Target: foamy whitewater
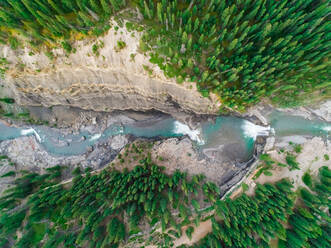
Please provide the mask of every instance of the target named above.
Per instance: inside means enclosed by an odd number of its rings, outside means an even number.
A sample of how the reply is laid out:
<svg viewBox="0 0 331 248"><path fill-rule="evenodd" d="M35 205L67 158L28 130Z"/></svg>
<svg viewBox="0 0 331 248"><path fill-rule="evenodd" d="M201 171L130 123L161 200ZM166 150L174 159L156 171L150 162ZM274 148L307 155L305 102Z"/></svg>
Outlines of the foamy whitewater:
<svg viewBox="0 0 331 248"><path fill-rule="evenodd" d="M174 128L173 132L176 134L188 135L191 139L192 140L196 141L199 145L201 145L205 144L205 141L201 138L201 134L199 130L194 130L190 129L190 127L178 121L175 121L174 124Z"/></svg>
<svg viewBox="0 0 331 248"><path fill-rule="evenodd" d="M246 120L245 120L242 125L241 127L243 131L245 137L248 137L253 139L256 140L257 136L269 136L269 133L273 130L271 130L270 126L266 127L260 126Z"/></svg>
<svg viewBox="0 0 331 248"><path fill-rule="evenodd" d="M327 125L329 126L322 127L322 131L323 130L326 132L331 132L331 125Z"/></svg>
<svg viewBox="0 0 331 248"><path fill-rule="evenodd" d="M41 138L39 134L34 130L36 129L30 128L28 129L24 129L20 131L20 133L22 136L31 135L31 134L35 135L35 136L39 143L40 141L41 143Z"/></svg>
<svg viewBox="0 0 331 248"><path fill-rule="evenodd" d="M101 135L99 132L98 134L94 134L90 139L89 141L93 141L98 140L101 136Z"/></svg>

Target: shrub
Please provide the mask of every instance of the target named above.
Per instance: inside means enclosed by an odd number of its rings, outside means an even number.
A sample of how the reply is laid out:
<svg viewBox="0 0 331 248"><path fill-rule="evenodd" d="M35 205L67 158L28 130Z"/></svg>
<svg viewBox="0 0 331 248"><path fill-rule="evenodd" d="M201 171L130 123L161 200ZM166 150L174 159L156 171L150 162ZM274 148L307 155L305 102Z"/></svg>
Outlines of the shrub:
<svg viewBox="0 0 331 248"><path fill-rule="evenodd" d="M125 48L126 47L126 43L123 41L119 40L118 42L117 40L117 51L119 51Z"/></svg>
<svg viewBox="0 0 331 248"><path fill-rule="evenodd" d="M0 98L0 102L5 102L3 103L11 104L15 103L15 100L12 98Z"/></svg>
<svg viewBox="0 0 331 248"><path fill-rule="evenodd" d="M297 153L301 153L302 149L302 146L300 144L296 144L295 146L294 144L294 151Z"/></svg>
<svg viewBox="0 0 331 248"><path fill-rule="evenodd" d="M99 46L97 44L93 44L92 49L93 54L96 54L94 55L99 56Z"/></svg>
<svg viewBox="0 0 331 248"><path fill-rule="evenodd" d="M66 41L62 41L64 42L61 42L61 44L63 48L66 52L67 54L68 52L68 54L72 52L72 47L70 43Z"/></svg>
<svg viewBox="0 0 331 248"><path fill-rule="evenodd" d="M191 241L192 238L192 234L194 231L194 227L193 226L189 226L186 230L185 232L187 236Z"/></svg>
<svg viewBox="0 0 331 248"><path fill-rule="evenodd" d="M291 154L287 154L286 159L286 161L290 169L291 170L300 169L299 166L298 161L297 163L296 158L295 156Z"/></svg>
<svg viewBox="0 0 331 248"><path fill-rule="evenodd" d="M245 193L249 188L249 187L246 183L242 183L242 188Z"/></svg>
<svg viewBox="0 0 331 248"><path fill-rule="evenodd" d="M54 56L53 52L49 51L48 51L44 53L46 54L45 55L51 60L55 59L54 58Z"/></svg>
<svg viewBox="0 0 331 248"><path fill-rule="evenodd" d="M75 177L76 176L81 174L81 170L80 167L76 167L73 171L72 173Z"/></svg>
<svg viewBox="0 0 331 248"><path fill-rule="evenodd" d="M14 171L10 171L6 173L1 176L1 178L10 177L14 177L16 174L16 172Z"/></svg>
<svg viewBox="0 0 331 248"><path fill-rule="evenodd" d="M19 44L18 40L16 40L18 39L14 37L10 37L9 40L9 42L11 49L16 50L18 48Z"/></svg>
<svg viewBox="0 0 331 248"><path fill-rule="evenodd" d="M309 172L305 172L303 176L302 175L302 180L310 189L312 186L312 178Z"/></svg>

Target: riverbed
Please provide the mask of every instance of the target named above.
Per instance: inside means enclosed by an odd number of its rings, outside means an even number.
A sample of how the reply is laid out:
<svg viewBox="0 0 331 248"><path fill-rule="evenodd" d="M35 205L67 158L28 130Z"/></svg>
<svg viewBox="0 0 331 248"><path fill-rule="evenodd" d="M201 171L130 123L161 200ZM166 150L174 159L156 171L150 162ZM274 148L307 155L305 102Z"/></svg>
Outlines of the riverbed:
<svg viewBox="0 0 331 248"><path fill-rule="evenodd" d="M71 156L83 154L89 149L99 143L105 142L111 137L122 135L130 135L141 138L164 138L188 136L194 143L198 149L204 150L213 149L230 144L234 144L239 147L242 153L240 157L243 160L247 160L252 156L255 141L258 136L269 136L271 132L277 137L296 135L302 135L319 136L328 139L331 131L331 124L318 120L310 120L284 113L274 111L267 117L271 126L264 126L256 125L245 119L229 116L222 116L209 120L205 120L194 124L198 128L192 129L186 124L175 119L167 115L162 115L155 118L148 118L144 120L134 121L127 119L120 118L120 121L113 123L100 132L96 133L85 128L81 128L77 133L68 133L60 129L36 125L19 127L9 126L0 122L0 141L15 139L26 136L34 136L46 151L54 156Z"/></svg>

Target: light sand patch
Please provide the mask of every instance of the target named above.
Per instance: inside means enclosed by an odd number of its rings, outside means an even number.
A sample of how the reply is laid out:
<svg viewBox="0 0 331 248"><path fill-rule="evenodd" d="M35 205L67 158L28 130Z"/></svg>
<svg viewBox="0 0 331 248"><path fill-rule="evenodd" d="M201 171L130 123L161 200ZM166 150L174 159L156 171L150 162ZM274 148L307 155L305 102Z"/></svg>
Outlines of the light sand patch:
<svg viewBox="0 0 331 248"><path fill-rule="evenodd" d="M302 140L302 149L301 153L297 154L296 160L299 164L300 170L294 170L290 171L287 167L283 167L274 165L272 170L269 170L272 172L272 176L267 176L262 173L255 181L253 178L258 171L258 169L250 175L247 178L244 182L249 186L249 191L248 189L247 194L252 195L254 191L257 182L261 184L269 183L273 183L280 180L284 178L289 178L292 183L293 181L294 190L301 186L305 186L302 181L302 177L307 170L313 176L317 176L319 168L323 166L327 166L331 169L331 161L324 160L324 155L331 157L331 151L330 142L326 143L321 137L315 137L311 139ZM268 152L268 153L274 161L286 164L286 153L280 153L276 150L272 150ZM242 193L242 188L240 187L232 193L231 197L234 197ZM281 145L277 144L276 143L276 147L282 147L286 150L291 149L288 144L286 148L281 140Z"/></svg>
<svg viewBox="0 0 331 248"><path fill-rule="evenodd" d="M269 182L275 182L283 178L288 178L292 181L294 186L294 190L301 186L305 186L302 181L302 177L306 171L309 171L313 176L317 176L319 168L323 166L327 166L331 169L331 161L327 161L323 158L326 153L331 158L331 149L325 143L322 139L323 138L316 137L303 143L302 148L302 152L298 154L297 158L297 162L299 163L300 170L294 170L290 171L287 167L274 166L274 170L272 170L273 176L267 176L263 174L255 181L262 184ZM272 159L279 162L286 164L285 157L286 156L283 152L279 154L276 150L269 153Z"/></svg>
<svg viewBox="0 0 331 248"><path fill-rule="evenodd" d="M197 242L203 238L209 233L212 231L212 225L211 220L206 220L208 221L203 222L202 221L198 227L194 226L194 232L192 233L192 237L190 240L185 233L185 232L188 227L183 227L182 229L183 235L178 239L174 242L174 247L177 247L184 244L191 245L192 245Z"/></svg>

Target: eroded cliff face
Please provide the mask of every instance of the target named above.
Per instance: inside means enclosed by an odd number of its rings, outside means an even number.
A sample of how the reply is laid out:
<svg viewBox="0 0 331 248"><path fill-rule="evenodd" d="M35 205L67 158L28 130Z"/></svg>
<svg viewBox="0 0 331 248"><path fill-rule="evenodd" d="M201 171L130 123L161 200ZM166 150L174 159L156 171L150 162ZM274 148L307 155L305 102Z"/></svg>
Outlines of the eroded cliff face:
<svg viewBox="0 0 331 248"><path fill-rule="evenodd" d="M0 57L5 57L10 63L5 80L3 84L9 91L20 105L46 106L59 105L66 105L99 111L106 111L130 109L137 110L147 110L154 109L169 113L178 111L193 112L200 114L213 114L218 112L219 106L215 95L208 98L202 97L196 89L195 84L186 82L179 84L173 79L166 78L159 67L149 62L150 57L146 54L139 52L139 41L143 32L133 31L129 32L124 28L120 28L115 32L114 26L105 36L93 41L85 38L72 45L76 52L66 56L62 48L53 49L54 59L50 60L44 53L34 54L27 48L14 51L5 46L0 47ZM92 44L99 44L98 56L92 53ZM119 49L117 41L124 41L126 45L123 49Z"/></svg>

